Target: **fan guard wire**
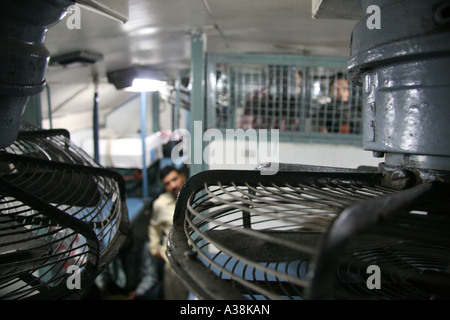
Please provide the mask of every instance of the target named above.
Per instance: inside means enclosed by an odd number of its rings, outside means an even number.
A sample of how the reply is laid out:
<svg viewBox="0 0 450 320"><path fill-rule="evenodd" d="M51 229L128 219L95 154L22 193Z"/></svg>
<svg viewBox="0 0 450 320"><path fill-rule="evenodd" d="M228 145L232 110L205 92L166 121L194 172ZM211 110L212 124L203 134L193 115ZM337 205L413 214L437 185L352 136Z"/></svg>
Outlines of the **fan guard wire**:
<svg viewBox="0 0 450 320"><path fill-rule="evenodd" d="M69 133L65 130L45 130L23 123L17 139L13 144L0 151L0 240L0 299L77 299L84 295L95 278L114 257L125 239L130 227L126 205L123 179L118 173L105 169L88 156L83 150L71 142ZM67 282L71 273L67 270L72 265L78 268L82 287L75 290L68 287Z"/></svg>
<svg viewBox="0 0 450 320"><path fill-rule="evenodd" d="M400 192L382 186L382 174L373 172L336 171L302 167L303 172L280 172L272 176L261 175L258 171L238 171L216 170L203 172L191 177L180 192L175 213L174 222L168 243L168 255L173 267L198 298L204 299L388 299L446 297L441 293L450 287L446 279L450 263L447 227L450 223L445 215L418 215L408 213L414 209L427 210L430 202L421 196L420 190L431 188L426 186ZM367 266L377 263L382 270L383 290L369 290L366 284ZM394 213L379 216L373 207L367 207L368 202L387 206L397 198L400 205L385 211ZM372 217L372 224L345 220L348 209L353 207L357 216ZM344 235L348 242L337 250L332 244ZM331 230L340 223L345 227L334 235ZM436 191L446 186L433 184L432 190ZM347 227L347 223L356 223L356 227ZM445 211L447 207L444 203L439 210ZM436 281L442 285L432 286ZM332 267L321 269L323 265ZM419 198L426 202L421 204Z"/></svg>

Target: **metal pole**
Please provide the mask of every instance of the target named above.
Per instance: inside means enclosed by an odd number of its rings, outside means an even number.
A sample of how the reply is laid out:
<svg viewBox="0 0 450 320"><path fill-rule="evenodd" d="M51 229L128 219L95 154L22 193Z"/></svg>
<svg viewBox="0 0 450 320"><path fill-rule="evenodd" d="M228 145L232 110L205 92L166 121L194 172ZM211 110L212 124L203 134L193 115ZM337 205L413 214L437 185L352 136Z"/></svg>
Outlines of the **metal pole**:
<svg viewBox="0 0 450 320"><path fill-rule="evenodd" d="M152 131L157 133L160 129L160 110L159 112L160 104L160 95L159 91L157 91L151 93L152 103Z"/></svg>
<svg viewBox="0 0 450 320"><path fill-rule="evenodd" d="M160 131L160 95L159 91L157 91L151 93L152 103L152 132L155 133L159 131ZM151 162L152 164L155 159L155 151L153 148L151 151Z"/></svg>
<svg viewBox="0 0 450 320"><path fill-rule="evenodd" d="M176 87L176 103L174 112L174 116L173 131L177 130L179 127L179 118L181 102L181 78L180 71L177 76Z"/></svg>
<svg viewBox="0 0 450 320"><path fill-rule="evenodd" d="M99 100L98 91L98 81L97 77L94 77L94 82L95 90L94 95L93 116L93 133L94 155L94 160L98 163L100 163L99 154L99 128L98 107Z"/></svg>
<svg viewBox="0 0 450 320"><path fill-rule="evenodd" d="M46 84L47 94L48 110L49 124L49 128L51 129L53 128L52 123L52 116L51 99L51 95L50 88L48 84Z"/></svg>
<svg viewBox="0 0 450 320"><path fill-rule="evenodd" d="M148 182L146 154L147 153L146 146L146 136L147 132L146 125L146 121L147 113L146 115L147 103L146 98L147 92L141 92L140 106L141 116L141 128L142 150L142 197L145 205L148 199Z"/></svg>
<svg viewBox="0 0 450 320"><path fill-rule="evenodd" d="M190 171L191 176L203 170L203 144L202 137L195 136L204 132L202 132L195 132L195 127L200 128L200 131L202 131L204 127L205 113L205 90L204 86L205 80L205 66L206 56L205 52L206 44L206 36L203 34L198 34L196 33L191 36L191 79L192 83L190 111L190 123L191 145L190 156L191 160Z"/></svg>

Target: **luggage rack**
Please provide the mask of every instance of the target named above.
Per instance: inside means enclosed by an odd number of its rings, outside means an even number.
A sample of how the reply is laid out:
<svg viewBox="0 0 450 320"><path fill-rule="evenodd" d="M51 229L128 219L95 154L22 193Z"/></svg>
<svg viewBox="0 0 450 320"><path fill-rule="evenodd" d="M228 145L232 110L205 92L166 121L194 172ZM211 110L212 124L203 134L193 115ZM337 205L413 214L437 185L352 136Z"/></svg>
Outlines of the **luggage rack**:
<svg viewBox="0 0 450 320"><path fill-rule="evenodd" d="M254 300L277 299L424 299L449 297L448 267L450 263L448 226L450 219L442 213L448 210L448 200L441 196L448 193L448 185L436 181L400 191L383 186L383 175L373 170L352 170L325 167L281 165L276 175L261 175L259 171L233 171L221 170L205 171L191 177L180 192L176 208L173 227L168 242L168 255L173 267L195 296L201 299L250 299ZM373 291L368 286L368 268L373 264L381 269L382 289Z"/></svg>

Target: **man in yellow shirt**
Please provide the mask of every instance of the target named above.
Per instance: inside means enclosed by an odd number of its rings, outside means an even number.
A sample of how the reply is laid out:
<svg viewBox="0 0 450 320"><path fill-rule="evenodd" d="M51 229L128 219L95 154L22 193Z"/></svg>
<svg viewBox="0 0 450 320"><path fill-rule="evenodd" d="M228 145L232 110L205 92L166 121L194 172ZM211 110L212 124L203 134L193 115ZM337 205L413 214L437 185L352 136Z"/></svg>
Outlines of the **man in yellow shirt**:
<svg viewBox="0 0 450 320"><path fill-rule="evenodd" d="M182 284L174 273L166 256L167 240L173 221L173 216L177 197L180 190L186 180L186 176L173 166L167 166L162 169L160 173L160 178L165 190L154 202L152 215L149 226L149 245L151 254L156 257L165 261L164 268L164 273L163 288L165 299L172 300L186 299L188 296L188 290Z"/></svg>

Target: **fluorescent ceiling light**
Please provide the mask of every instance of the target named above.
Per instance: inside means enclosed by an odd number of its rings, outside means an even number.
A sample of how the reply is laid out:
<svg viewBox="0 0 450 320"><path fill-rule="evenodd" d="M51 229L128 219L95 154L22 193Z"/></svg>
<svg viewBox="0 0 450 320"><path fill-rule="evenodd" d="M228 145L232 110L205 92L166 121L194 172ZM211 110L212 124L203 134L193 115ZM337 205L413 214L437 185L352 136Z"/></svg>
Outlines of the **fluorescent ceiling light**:
<svg viewBox="0 0 450 320"><path fill-rule="evenodd" d="M140 92L152 92L159 91L164 88L165 82L158 80L141 78L137 78L132 81L132 86L130 87L125 88L125 91Z"/></svg>
<svg viewBox="0 0 450 320"><path fill-rule="evenodd" d="M134 66L129 68L113 71L107 72L108 81L113 84L119 90L123 89L127 91L140 92L144 92L159 91L163 89L166 83L164 82L165 78L160 72L150 67L146 66Z"/></svg>

